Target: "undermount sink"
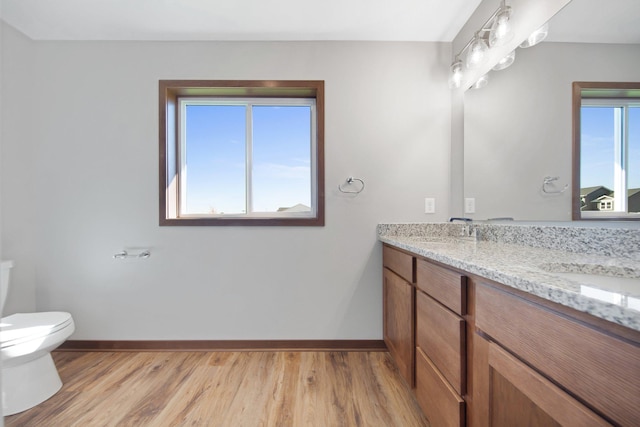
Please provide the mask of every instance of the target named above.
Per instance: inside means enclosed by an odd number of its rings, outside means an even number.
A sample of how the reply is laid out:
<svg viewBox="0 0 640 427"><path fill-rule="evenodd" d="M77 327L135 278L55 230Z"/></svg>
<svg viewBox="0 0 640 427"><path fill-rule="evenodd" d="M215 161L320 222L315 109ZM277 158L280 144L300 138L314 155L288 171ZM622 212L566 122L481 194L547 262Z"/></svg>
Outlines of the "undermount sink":
<svg viewBox="0 0 640 427"><path fill-rule="evenodd" d="M588 285L614 292L637 294L640 289L640 270L632 268L597 264L561 263L546 263L538 266L543 270L554 275L577 283L581 285Z"/></svg>

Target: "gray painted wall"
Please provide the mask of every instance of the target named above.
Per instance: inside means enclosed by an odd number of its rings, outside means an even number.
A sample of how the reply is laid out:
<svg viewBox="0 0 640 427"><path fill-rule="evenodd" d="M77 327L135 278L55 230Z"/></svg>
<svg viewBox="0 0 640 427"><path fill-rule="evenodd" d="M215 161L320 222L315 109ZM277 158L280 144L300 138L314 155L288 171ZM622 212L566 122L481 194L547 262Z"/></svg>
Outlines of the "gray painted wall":
<svg viewBox="0 0 640 427"><path fill-rule="evenodd" d="M3 248L2 259L21 259L21 268L13 268L11 272L11 281L14 285L10 290L2 315L12 314L11 302L15 301L21 311L35 311L35 271L34 246L35 210L33 198L35 189L33 172L35 127L31 113L33 106L32 87L35 79L34 50L31 42L20 34L3 25L1 51L2 57L1 86L2 96L0 153L0 218L2 226L0 230L0 243Z"/></svg>
<svg viewBox="0 0 640 427"><path fill-rule="evenodd" d="M295 43L135 42L34 42L5 27L3 85L5 96L2 168L2 255L17 262L6 314L22 310L66 310L76 319L75 339L379 339L382 335L381 248L374 230L379 222L444 221L448 215L451 95L445 83L451 54L449 43L305 42ZM158 128L157 87L159 79L324 79L326 87L326 226L321 228L208 227L158 227ZM138 262L118 262L111 255L129 246L150 247L152 258ZM350 175L366 180L366 190L357 197L341 194L336 187ZM436 197L437 214L424 214L424 197Z"/></svg>

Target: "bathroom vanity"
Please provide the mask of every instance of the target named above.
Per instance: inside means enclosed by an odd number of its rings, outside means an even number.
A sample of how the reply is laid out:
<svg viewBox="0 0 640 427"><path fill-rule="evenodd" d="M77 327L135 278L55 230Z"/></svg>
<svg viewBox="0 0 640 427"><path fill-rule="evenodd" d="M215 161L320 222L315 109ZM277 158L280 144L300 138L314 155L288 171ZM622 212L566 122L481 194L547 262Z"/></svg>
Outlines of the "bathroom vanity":
<svg viewBox="0 0 640 427"><path fill-rule="evenodd" d="M384 285L384 339L403 376L413 388L418 402L433 426L515 426L525 419L533 426L568 425L585 426L616 425L637 426L640 418L640 257L640 230L607 230L570 227L543 227L474 225L478 238L460 237L461 226L451 224L379 225L378 235L383 244ZM598 247L589 247L594 240L600 242Z"/></svg>

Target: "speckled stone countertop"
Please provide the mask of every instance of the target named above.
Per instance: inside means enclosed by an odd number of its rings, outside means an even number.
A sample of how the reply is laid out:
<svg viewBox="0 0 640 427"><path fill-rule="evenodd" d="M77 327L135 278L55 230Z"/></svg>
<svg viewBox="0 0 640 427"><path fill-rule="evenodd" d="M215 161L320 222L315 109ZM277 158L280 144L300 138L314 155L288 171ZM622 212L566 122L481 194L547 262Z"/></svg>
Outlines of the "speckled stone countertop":
<svg viewBox="0 0 640 427"><path fill-rule="evenodd" d="M433 223L429 224L379 224L377 231L380 241L416 254L526 292L624 326L640 331L640 229L620 229L578 227L477 224L470 226L475 230L476 238L461 237L463 224Z"/></svg>

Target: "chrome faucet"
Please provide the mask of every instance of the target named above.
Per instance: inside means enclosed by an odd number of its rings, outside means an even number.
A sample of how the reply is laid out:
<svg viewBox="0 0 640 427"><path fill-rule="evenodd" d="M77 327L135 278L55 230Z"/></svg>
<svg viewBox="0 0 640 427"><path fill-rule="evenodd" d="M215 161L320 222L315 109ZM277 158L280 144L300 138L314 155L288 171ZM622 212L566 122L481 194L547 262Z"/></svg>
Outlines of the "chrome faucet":
<svg viewBox="0 0 640 427"><path fill-rule="evenodd" d="M461 221L468 223L472 223L474 221L470 218L462 217L451 217L448 222Z"/></svg>
<svg viewBox="0 0 640 427"><path fill-rule="evenodd" d="M477 234L476 229L473 225L473 221L471 218L459 217L451 217L448 222L460 221L466 224L462 227L461 234L462 237L471 237L475 240L477 238Z"/></svg>

